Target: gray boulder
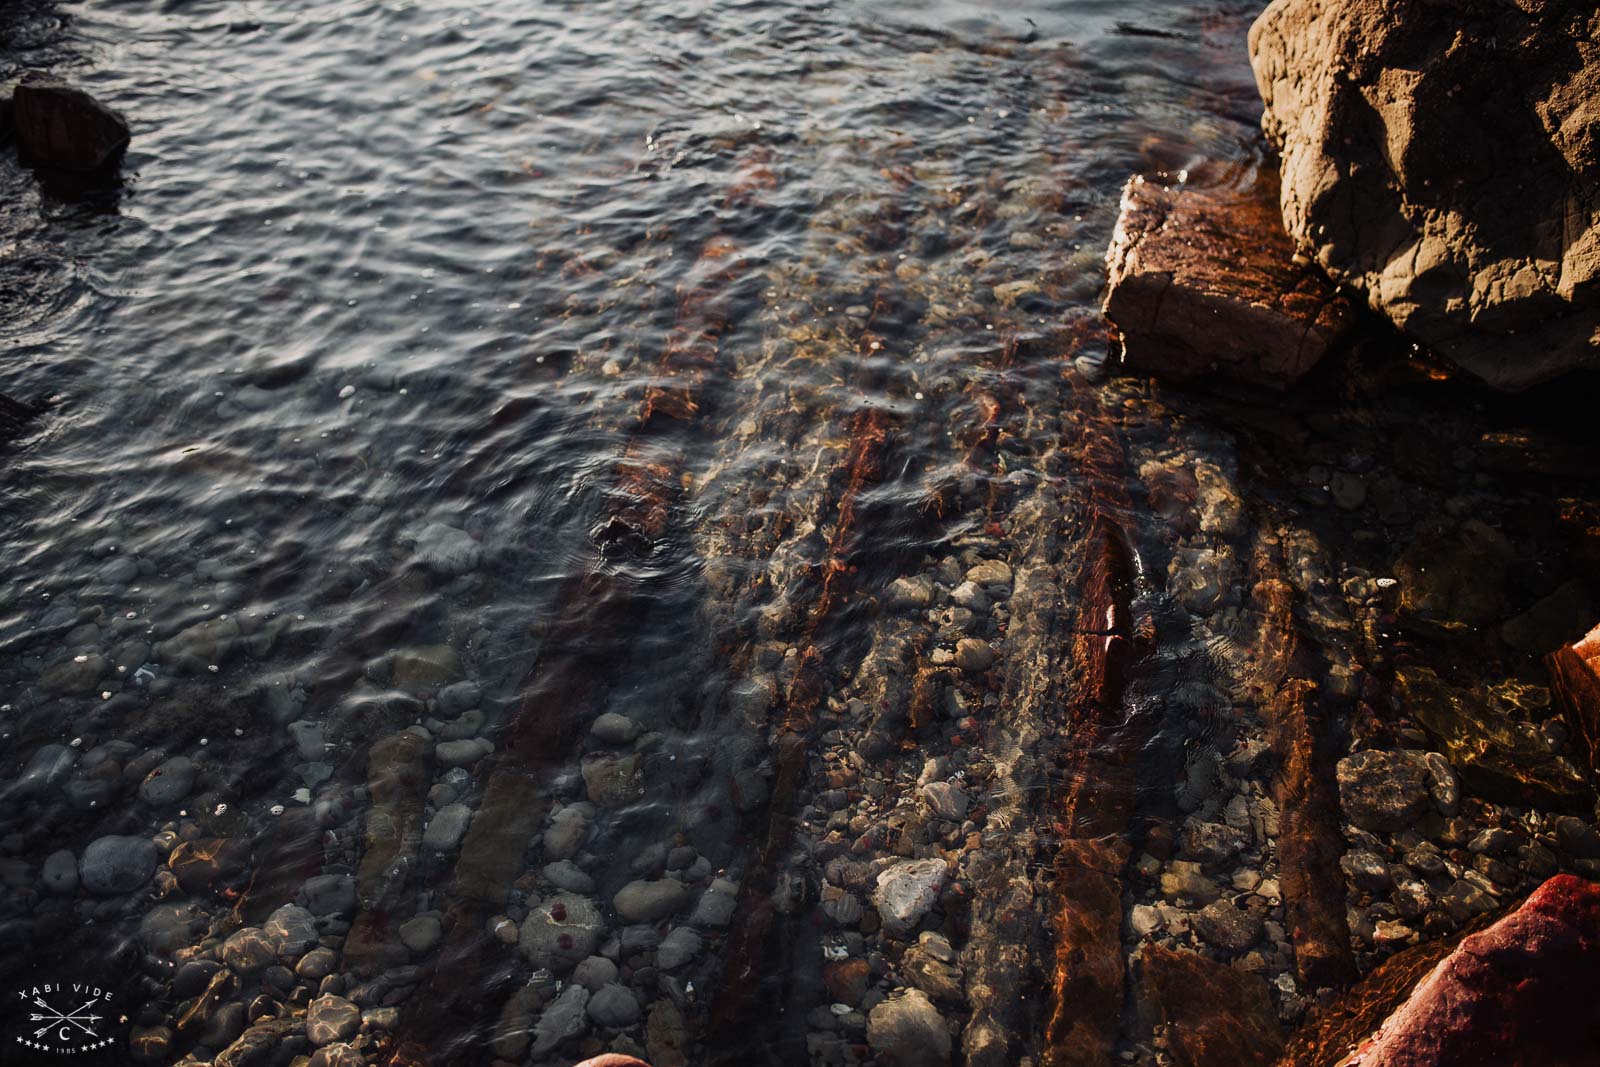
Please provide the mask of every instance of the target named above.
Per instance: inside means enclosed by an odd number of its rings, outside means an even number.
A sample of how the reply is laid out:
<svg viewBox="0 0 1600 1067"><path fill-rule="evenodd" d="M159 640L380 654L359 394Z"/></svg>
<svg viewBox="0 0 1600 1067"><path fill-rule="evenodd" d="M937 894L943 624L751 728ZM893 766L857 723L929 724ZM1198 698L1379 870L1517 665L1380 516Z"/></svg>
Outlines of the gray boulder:
<svg viewBox="0 0 1600 1067"><path fill-rule="evenodd" d="M1282 153L1281 208L1289 235L1335 279L1363 292L1368 302L1413 338L1498 388L1518 390L1578 367L1600 367L1600 47L1593 0L1504 3L1493 0L1273 0L1249 34L1250 59L1266 108L1263 123L1268 138Z"/></svg>
<svg viewBox="0 0 1600 1067"><path fill-rule="evenodd" d="M36 72L26 74L15 90L11 111L12 132L26 162L84 173L99 171L119 160L130 140L129 124L118 112L100 103L87 93L49 75Z"/></svg>

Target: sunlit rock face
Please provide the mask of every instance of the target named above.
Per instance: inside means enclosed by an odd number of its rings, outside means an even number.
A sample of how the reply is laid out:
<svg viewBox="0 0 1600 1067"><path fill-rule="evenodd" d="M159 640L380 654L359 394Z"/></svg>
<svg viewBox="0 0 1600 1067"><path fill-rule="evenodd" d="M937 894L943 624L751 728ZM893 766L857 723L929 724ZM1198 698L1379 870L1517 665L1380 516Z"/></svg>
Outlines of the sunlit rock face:
<svg viewBox="0 0 1600 1067"><path fill-rule="evenodd" d="M1121 213L1107 256L1108 287L1104 310L1120 335L1127 365L1136 370L1180 379L1217 375L1281 387L1298 379L1320 360L1348 323L1348 305L1314 269L1294 264L1294 249L1277 215L1275 178L1269 174L1242 190L1229 187L1167 187L1137 176L1124 186Z"/></svg>
<svg viewBox="0 0 1600 1067"><path fill-rule="evenodd" d="M1439 6L1402 0L1277 0L1259 17L1250 34L1251 60L1266 109L1263 128L1282 155L1282 214L1289 235L1336 279L1365 290L1369 303L1417 340L1500 389L1520 389L1576 368L1600 366L1600 309L1595 278L1600 265L1600 18L1588 0L1515 5L1479 2Z"/></svg>
<svg viewBox="0 0 1600 1067"><path fill-rule="evenodd" d="M1600 1051L1588 998L1600 971L1600 887L1567 874L1551 878L1518 909L1486 929L1468 937L1418 984L1404 1004L1359 1048L1341 1063L1346 1067L1403 1067L1407 1065L1458 1063L1545 1064L1594 1062Z"/></svg>

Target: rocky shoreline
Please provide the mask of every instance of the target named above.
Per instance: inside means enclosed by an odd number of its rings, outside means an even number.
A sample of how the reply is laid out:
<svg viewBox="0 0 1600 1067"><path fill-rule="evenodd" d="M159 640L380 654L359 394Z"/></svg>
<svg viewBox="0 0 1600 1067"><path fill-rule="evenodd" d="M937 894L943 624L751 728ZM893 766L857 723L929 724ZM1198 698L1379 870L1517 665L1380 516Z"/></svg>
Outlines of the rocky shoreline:
<svg viewBox="0 0 1600 1067"><path fill-rule="evenodd" d="M1440 1065L1491 1036L1530 1064L1529 1033L1584 1049L1572 1016L1503 992L1524 963L1545 992L1594 971L1597 906L1595 600L1600 522L1585 417L1539 393L1485 411L1475 392L1358 316L1352 298L1293 257L1299 235L1276 230L1271 173L1129 183L1110 253L1108 312L1040 325L1026 299L1083 285L1077 270L1018 279L1030 232L987 246L979 221L1045 203L1071 229L1050 159L966 199L937 194L912 144L887 151L871 194L829 204L807 218L792 262L766 261L736 237L767 225L786 173L760 144L742 150L712 197L727 232L687 251L661 351L629 355L646 385L605 417L616 448L583 558L553 593L530 661L500 654L530 623L495 609L497 547L473 520L429 514L384 547L374 574L330 568L332 597L371 582L385 594L343 633L303 614L260 615L247 605L305 561L303 547L225 531L206 555L134 556L106 538L75 595L47 605L2 651L3 726L17 766L0 795L0 944L20 956L57 940L72 959L111 944L131 1002L127 1051L138 1064L301 1067L459 1063L554 1067L609 1053L663 1067L773 1060L822 1065ZM993 333L956 377L925 371L928 347L952 321ZM233 690L238 671L292 646L309 664ZM563 373L601 383L624 373L616 353L585 350ZM627 692L610 685L623 663L668 660L673 674ZM734 297L757 292L763 345L740 344ZM124 599L160 575L182 591L137 612ZM1108 377L1104 354L1118 343L1133 374ZM929 269L904 251L933 244L948 252ZM892 347L911 371L892 374L879 355Z"/></svg>

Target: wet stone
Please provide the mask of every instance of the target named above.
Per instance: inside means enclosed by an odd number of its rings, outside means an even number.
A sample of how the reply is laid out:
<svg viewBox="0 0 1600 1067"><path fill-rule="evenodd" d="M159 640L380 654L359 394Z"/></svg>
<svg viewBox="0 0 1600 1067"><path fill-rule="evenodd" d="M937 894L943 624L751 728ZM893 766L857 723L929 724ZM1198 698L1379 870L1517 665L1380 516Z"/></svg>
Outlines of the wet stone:
<svg viewBox="0 0 1600 1067"><path fill-rule="evenodd" d="M1202 908L1193 918L1194 928L1206 942L1225 952L1235 954L1243 952L1254 944L1261 936L1263 925L1262 919L1253 913L1239 908L1228 900L1216 900Z"/></svg>
<svg viewBox="0 0 1600 1067"><path fill-rule="evenodd" d="M551 825L543 837L543 847L546 858L552 860L568 859L575 854L587 838L591 824L589 813L576 806L570 806L560 810L553 816Z"/></svg>
<svg viewBox="0 0 1600 1067"><path fill-rule="evenodd" d="M399 934L402 942L414 955L425 955L437 946L442 937L442 928L439 918L426 915L413 917L400 925Z"/></svg>
<svg viewBox="0 0 1600 1067"><path fill-rule="evenodd" d="M452 803L439 810L428 823L422 837L422 843L425 848L438 852L452 852L458 848L467 831L473 813L471 808L462 803Z"/></svg>
<svg viewBox="0 0 1600 1067"><path fill-rule="evenodd" d="M871 1010L868 1017L867 1037L869 1045L883 1063L904 1067L945 1064L951 1060L952 1041L943 1019L926 994L919 990L908 990L886 999Z"/></svg>
<svg viewBox="0 0 1600 1067"><path fill-rule="evenodd" d="M158 860L157 850L150 840L140 837L109 835L95 840L86 848L79 865L79 874L82 885L92 893L102 896L111 896L129 893L142 887L154 873Z"/></svg>
<svg viewBox="0 0 1600 1067"><path fill-rule="evenodd" d="M1185 854L1205 864L1223 864L1233 859L1249 843L1245 833L1228 825L1191 819L1184 824L1182 831L1182 845Z"/></svg>
<svg viewBox="0 0 1600 1067"><path fill-rule="evenodd" d="M604 929L604 923L597 906L590 898L563 892L532 909L523 923L519 940L523 952L527 954L535 967L543 967L562 974L592 954Z"/></svg>
<svg viewBox="0 0 1600 1067"><path fill-rule="evenodd" d="M178 756L167 760L151 771L138 788L140 797L145 803L157 808L173 807L187 797L194 784L196 769L194 763L188 757Z"/></svg>
<svg viewBox="0 0 1600 1067"><path fill-rule="evenodd" d="M78 865L77 857L69 850L59 850L48 855L41 867L40 881L47 891L56 895L68 896L76 892L79 884Z"/></svg>
<svg viewBox="0 0 1600 1067"><path fill-rule="evenodd" d="M580 766L589 801L603 808L618 807L633 803L643 796L642 760L638 754L619 756L612 753L591 753L583 758Z"/></svg>
<svg viewBox="0 0 1600 1067"><path fill-rule="evenodd" d="M619 972L616 964L607 958L600 956L590 956L577 964L572 973L572 981L588 989L592 992L615 980Z"/></svg>
<svg viewBox="0 0 1600 1067"><path fill-rule="evenodd" d="M547 1006L534 1027L533 1057L537 1059L553 1052L565 1042L580 1036L588 1031L587 1008L591 993L580 985L573 984L568 986Z"/></svg>
<svg viewBox="0 0 1600 1067"><path fill-rule="evenodd" d="M336 1042L317 1049L307 1062L306 1067L365 1067L366 1061L358 1049L348 1043Z"/></svg>
<svg viewBox="0 0 1600 1067"><path fill-rule="evenodd" d="M263 925L263 932L276 944L279 954L287 959L296 959L317 944L319 935L313 914L307 909L290 903L276 909Z"/></svg>
<svg viewBox="0 0 1600 1067"><path fill-rule="evenodd" d="M674 879L636 880L625 885L613 898L613 904L618 914L624 921L633 923L658 921L676 912L686 903L688 894L682 883Z"/></svg>
<svg viewBox="0 0 1600 1067"><path fill-rule="evenodd" d="M276 962L278 954L277 944L265 931L257 927L245 927L230 935L223 943L218 951L223 962L235 972L242 975L252 974Z"/></svg>
<svg viewBox="0 0 1600 1067"><path fill-rule="evenodd" d="M922 787L922 797L929 810L940 818L955 822L959 822L965 819L969 805L968 797L960 787L950 782L931 782Z"/></svg>
<svg viewBox="0 0 1600 1067"><path fill-rule="evenodd" d="M1204 874L1199 864L1175 859L1160 876L1159 885L1162 895L1170 899L1188 899L1204 904L1216 900L1221 891L1216 883Z"/></svg>
<svg viewBox="0 0 1600 1067"><path fill-rule="evenodd" d="M435 755L441 764L447 767L464 767L475 763L493 751L493 745L485 739L478 738L441 741L435 748Z"/></svg>
<svg viewBox="0 0 1600 1067"><path fill-rule="evenodd" d="M306 1010L306 1034L312 1044L320 1047L337 1042L346 1041L355 1035L361 1024L360 1008L349 1000L328 994L313 1000Z"/></svg>
<svg viewBox="0 0 1600 1067"><path fill-rule="evenodd" d="M703 938L690 926L679 926L670 931L662 940L657 950L657 965L664 970L672 970L694 960L702 950L704 943Z"/></svg>
<svg viewBox="0 0 1600 1067"><path fill-rule="evenodd" d="M921 575L896 578L887 589L887 608L892 611L919 611L927 608L933 603L934 591L932 579Z"/></svg>
<svg viewBox="0 0 1600 1067"><path fill-rule="evenodd" d="M64 744L50 744L39 747L31 756L21 772L7 791L11 796L19 798L41 794L55 788L67 779L78 757L78 750Z"/></svg>
<svg viewBox="0 0 1600 1067"><path fill-rule="evenodd" d="M598 741L603 744L618 746L632 742L639 735L639 726L633 719L618 713L608 712L597 717L591 726L590 733Z"/></svg>
<svg viewBox="0 0 1600 1067"><path fill-rule="evenodd" d="M1428 790L1427 775L1421 762L1404 753L1370 750L1356 753L1339 761L1337 771L1341 805L1346 817L1357 826L1373 832L1391 832L1403 829L1415 822L1430 806L1431 796Z"/></svg>
<svg viewBox="0 0 1600 1067"><path fill-rule="evenodd" d="M481 546L465 531L440 523L428 523L417 531L415 541L415 558L420 565L444 577L453 577L470 572L478 566L482 555Z"/></svg>
<svg viewBox="0 0 1600 1067"><path fill-rule="evenodd" d="M337 966L339 956L333 949L319 946L310 950L299 960L295 968L295 974L310 981L317 982L333 973Z"/></svg>
<svg viewBox="0 0 1600 1067"><path fill-rule="evenodd" d="M587 1015L597 1025L610 1028L624 1028L632 1025L640 1016L641 1010L637 997L625 987L615 983L610 983L595 991L587 1002Z"/></svg>
<svg viewBox="0 0 1600 1067"><path fill-rule="evenodd" d="M1341 859L1341 866L1348 878L1359 888L1369 893L1378 894L1386 892L1392 883L1388 864L1382 857L1373 852L1364 850L1356 850L1348 853Z"/></svg>
<svg viewBox="0 0 1600 1067"><path fill-rule="evenodd" d="M986 642L976 638L964 638L957 642L954 659L956 666L966 672L980 672L989 669L997 660L997 652Z"/></svg>
<svg viewBox="0 0 1600 1067"><path fill-rule="evenodd" d="M355 880L349 875L328 874L315 876L307 880L302 890L305 906L317 917L348 916L354 912L356 900Z"/></svg>
<svg viewBox="0 0 1600 1067"><path fill-rule="evenodd" d="M543 876L559 889L569 892L581 894L589 894L595 890L595 880L570 860L561 860L545 865L542 871Z"/></svg>
<svg viewBox="0 0 1600 1067"><path fill-rule="evenodd" d="M439 714L448 717L455 717L478 706L482 697L481 687L474 681L462 681L442 687L436 698L436 708Z"/></svg>
<svg viewBox="0 0 1600 1067"><path fill-rule="evenodd" d="M729 925L737 906L737 886L725 879L717 879L701 896L691 914L690 921L693 925L708 928L720 928Z"/></svg>
<svg viewBox="0 0 1600 1067"><path fill-rule="evenodd" d="M881 872L877 877L874 901L883 920L885 930L892 935L901 936L913 929L933 905L945 883L948 868L942 860L928 859L897 863Z"/></svg>

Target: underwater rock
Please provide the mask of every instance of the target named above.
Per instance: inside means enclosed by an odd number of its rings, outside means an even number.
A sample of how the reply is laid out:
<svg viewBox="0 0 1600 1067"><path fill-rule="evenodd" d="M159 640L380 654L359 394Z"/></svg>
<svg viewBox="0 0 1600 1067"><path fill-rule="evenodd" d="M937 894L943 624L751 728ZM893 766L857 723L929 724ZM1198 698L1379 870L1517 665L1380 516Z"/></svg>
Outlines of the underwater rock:
<svg viewBox="0 0 1600 1067"><path fill-rule="evenodd" d="M1451 5L1447 18L1431 5L1394 0L1274 0L1248 34L1252 67L1266 107L1262 127L1282 156L1282 221L1290 234L1334 279L1364 291L1369 304L1417 340L1496 387L1518 390L1578 367L1600 366L1600 103L1600 62L1592 0L1550 0L1544 3Z"/></svg>
<svg viewBox="0 0 1600 1067"><path fill-rule="evenodd" d="M1424 765L1406 753L1370 750L1356 753L1339 761L1338 774L1340 800L1345 816L1358 827L1374 832L1395 832L1410 826L1428 810L1431 798Z"/></svg>
<svg viewBox="0 0 1600 1067"><path fill-rule="evenodd" d="M24 162L82 173L100 172L120 159L130 140L129 125L123 116L83 91L47 74L31 71L17 86L12 100L11 117L13 133Z"/></svg>
<svg viewBox="0 0 1600 1067"><path fill-rule="evenodd" d="M1531 732L1523 730L1509 716L1488 706L1480 695L1445 683L1430 668L1404 665L1396 670L1395 681L1399 706L1434 738L1468 789L1498 802L1570 810L1587 806L1592 800L1592 791L1578 768L1570 761L1550 752Z"/></svg>
<svg viewBox="0 0 1600 1067"><path fill-rule="evenodd" d="M1294 264L1294 249L1281 225L1275 176L1266 174L1248 189L1168 187L1135 176L1123 188L1121 213L1107 253L1108 287L1103 310L1119 335L1127 364L1133 371L1180 378L1219 375L1284 388L1316 365L1349 323L1349 306L1316 270Z"/></svg>
<svg viewBox="0 0 1600 1067"><path fill-rule="evenodd" d="M1600 775L1600 627L1596 627L1580 640L1551 654L1546 660L1552 679L1551 690L1578 748L1586 757L1591 773Z"/></svg>
<svg viewBox="0 0 1600 1067"><path fill-rule="evenodd" d="M1600 1062L1600 1034L1592 1024L1592 991L1600 980L1600 887L1571 875L1559 875L1544 883L1514 912L1466 938L1417 985L1408 998L1364 1044L1342 1062L1350 1067L1416 1067L1438 1064L1492 1063L1513 1066Z"/></svg>
<svg viewBox="0 0 1600 1067"><path fill-rule="evenodd" d="M1244 1067L1274 1063L1283 1046L1283 1035L1264 980L1193 953L1147 943L1136 956L1135 998L1141 1014L1152 1026L1166 1026L1166 1051L1178 1067Z"/></svg>
<svg viewBox="0 0 1600 1067"><path fill-rule="evenodd" d="M113 896L131 892L143 886L154 873L158 858L156 846L147 838L130 836L109 835L97 839L86 848L80 861L79 872L82 885L92 893L102 896Z"/></svg>
<svg viewBox="0 0 1600 1067"><path fill-rule="evenodd" d="M868 1043L881 1062L904 1067L945 1064L951 1060L952 1040L939 1012L923 991L912 989L889 997L873 1008L868 1017L867 1035Z"/></svg>
<svg viewBox="0 0 1600 1067"><path fill-rule="evenodd" d="M947 868L943 860L929 859L897 863L879 874L873 899L882 917L885 930L892 935L902 936L914 928L936 901L945 881Z"/></svg>

